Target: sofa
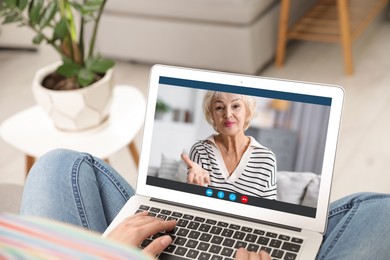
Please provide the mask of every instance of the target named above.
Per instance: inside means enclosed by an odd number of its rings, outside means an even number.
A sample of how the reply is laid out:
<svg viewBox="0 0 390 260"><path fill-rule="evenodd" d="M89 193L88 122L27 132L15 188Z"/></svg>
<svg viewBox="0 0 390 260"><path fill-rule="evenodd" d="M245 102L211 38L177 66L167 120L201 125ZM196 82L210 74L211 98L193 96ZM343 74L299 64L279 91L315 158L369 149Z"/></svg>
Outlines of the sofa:
<svg viewBox="0 0 390 260"><path fill-rule="evenodd" d="M109 0L102 16L96 46L103 56L136 62L153 64L158 63L249 74L256 74L268 63L272 60L275 53L280 4L281 0L141 0L129 0L125 1L115 0ZM290 24L294 21L316 1L314 0L291 1Z"/></svg>

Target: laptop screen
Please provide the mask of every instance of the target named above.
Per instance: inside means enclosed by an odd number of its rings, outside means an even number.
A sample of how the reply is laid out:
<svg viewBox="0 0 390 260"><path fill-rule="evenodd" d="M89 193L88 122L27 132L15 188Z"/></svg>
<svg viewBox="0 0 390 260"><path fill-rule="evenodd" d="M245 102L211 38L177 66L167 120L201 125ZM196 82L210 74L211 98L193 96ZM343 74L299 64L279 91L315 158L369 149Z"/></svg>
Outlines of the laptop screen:
<svg viewBox="0 0 390 260"><path fill-rule="evenodd" d="M193 194L229 202L232 206L242 204L269 209L310 218L316 218L328 128L332 102L331 97L282 91L259 86L244 86L163 76L159 76L157 94L150 145L146 181L146 185ZM212 109L233 110L240 106L245 105L244 127L245 146L236 146L238 153L230 160L231 154L221 146L221 136L230 134L219 130L214 113L204 113L205 107L216 99L219 95L233 101L228 104L221 102L221 106ZM189 163L182 158L182 154L187 155L189 159L207 172L206 185L189 179ZM233 129L239 120L234 118L229 121L224 114L222 120L225 128ZM252 111L253 115L246 121L248 111ZM239 106L235 103L239 99Z"/></svg>

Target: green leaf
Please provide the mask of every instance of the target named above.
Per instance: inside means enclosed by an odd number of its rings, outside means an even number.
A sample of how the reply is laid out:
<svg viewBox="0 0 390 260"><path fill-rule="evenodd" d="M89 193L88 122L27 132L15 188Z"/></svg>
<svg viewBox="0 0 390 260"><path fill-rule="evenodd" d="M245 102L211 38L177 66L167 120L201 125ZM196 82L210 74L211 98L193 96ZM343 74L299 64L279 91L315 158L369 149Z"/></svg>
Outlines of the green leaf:
<svg viewBox="0 0 390 260"><path fill-rule="evenodd" d="M8 24L18 22L22 20L21 17L18 16L13 14L9 14L9 15L5 17L4 22L3 20L2 24Z"/></svg>
<svg viewBox="0 0 390 260"><path fill-rule="evenodd" d="M17 5L17 0L4 0L4 5L5 3L6 8L11 8L11 9L16 7Z"/></svg>
<svg viewBox="0 0 390 260"><path fill-rule="evenodd" d="M28 0L18 0L18 7L20 11L25 11L23 10L27 7L28 3Z"/></svg>
<svg viewBox="0 0 390 260"><path fill-rule="evenodd" d="M43 0L33 0L30 2L29 11L29 18L32 24L35 25L39 23L41 15L41 13L40 13L43 6Z"/></svg>
<svg viewBox="0 0 390 260"><path fill-rule="evenodd" d="M114 66L114 62L111 60L99 58L94 58L92 59L87 61L87 65L86 65L91 71L99 73L104 73L112 67Z"/></svg>
<svg viewBox="0 0 390 260"><path fill-rule="evenodd" d="M40 23L40 27L42 28L46 26L54 17L56 13L57 9L57 2L55 1L51 1L45 9L42 16Z"/></svg>
<svg viewBox="0 0 390 260"><path fill-rule="evenodd" d="M77 76L77 80L79 84L83 87L85 87L89 85L93 82L94 77L94 73L91 71L87 69L84 68L80 70Z"/></svg>
<svg viewBox="0 0 390 260"><path fill-rule="evenodd" d="M38 45L41 43L44 38L42 34L40 33L39 33L33 38L32 42L33 40L33 44Z"/></svg>
<svg viewBox="0 0 390 260"><path fill-rule="evenodd" d="M56 72L63 76L69 78L78 75L80 71L82 68L80 65L72 62L68 62L71 60L67 60L67 62L66 62L65 62L58 68L57 68Z"/></svg>
<svg viewBox="0 0 390 260"><path fill-rule="evenodd" d="M64 39L67 35L67 23L65 19L61 19L56 25L54 29L53 40L54 41L58 39Z"/></svg>

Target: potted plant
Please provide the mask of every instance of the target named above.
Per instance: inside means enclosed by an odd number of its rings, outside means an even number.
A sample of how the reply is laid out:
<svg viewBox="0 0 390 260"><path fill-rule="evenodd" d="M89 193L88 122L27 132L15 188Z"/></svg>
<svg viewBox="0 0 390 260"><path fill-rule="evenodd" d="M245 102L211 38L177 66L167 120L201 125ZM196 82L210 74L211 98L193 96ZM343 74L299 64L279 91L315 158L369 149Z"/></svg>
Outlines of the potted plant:
<svg viewBox="0 0 390 260"><path fill-rule="evenodd" d="M156 102L155 114L155 118L160 120L164 118L162 117L171 110L170 106L163 101L159 97Z"/></svg>
<svg viewBox="0 0 390 260"><path fill-rule="evenodd" d="M36 73L33 82L33 91L36 101L48 112L56 127L65 130L82 130L96 126L108 117L112 94L112 72L114 64L113 60L103 59L95 50L95 42L102 13L107 0L85 0L81 1L75 0L0 0L0 18L2 18L3 24L14 23L31 28L35 33L33 40L34 44L46 43L55 49L60 57L61 61L43 68ZM86 35L87 26L92 29L91 35Z"/></svg>

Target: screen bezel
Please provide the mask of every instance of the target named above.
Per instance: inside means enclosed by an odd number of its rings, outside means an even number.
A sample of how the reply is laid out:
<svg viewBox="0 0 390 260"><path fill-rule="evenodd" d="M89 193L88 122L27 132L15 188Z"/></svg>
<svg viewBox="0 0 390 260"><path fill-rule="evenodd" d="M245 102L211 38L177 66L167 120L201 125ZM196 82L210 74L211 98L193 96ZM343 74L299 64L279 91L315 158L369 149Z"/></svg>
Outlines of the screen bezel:
<svg viewBox="0 0 390 260"><path fill-rule="evenodd" d="M143 140L139 165L139 172L136 191L139 195L152 197L174 202L227 213L237 215L242 215L242 212L246 212L246 217L295 227L299 228L303 228L323 233L326 227L327 216L332 178L338 137L344 96L344 92L341 87L311 83L285 80L218 72L184 68L161 65L156 65L151 68ZM258 85L263 89L278 91L322 97L328 97L332 99L327 134L321 178L321 183L318 197L316 218L314 218L268 209L237 203L232 208L232 202L222 200L159 187L146 184L151 144L154 124L155 104L157 98L159 82L161 76L214 83L232 85L244 87L259 88Z"/></svg>

